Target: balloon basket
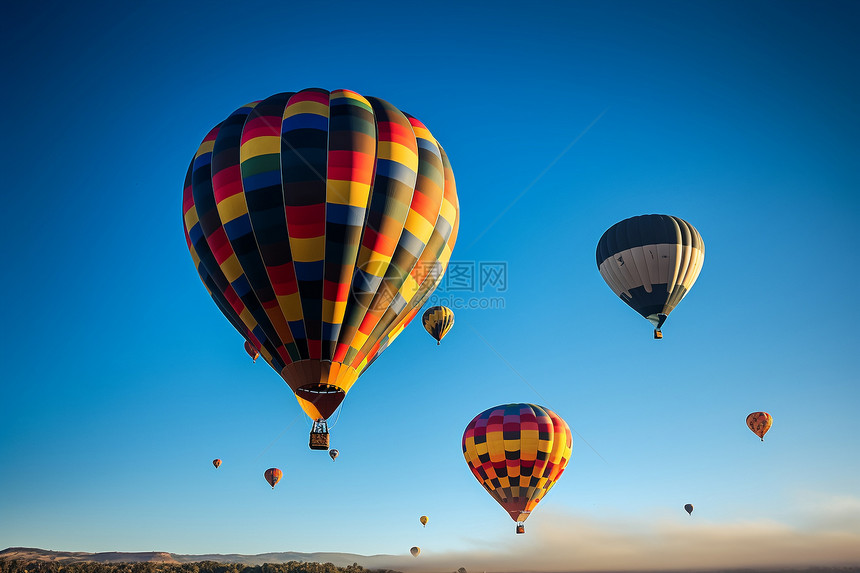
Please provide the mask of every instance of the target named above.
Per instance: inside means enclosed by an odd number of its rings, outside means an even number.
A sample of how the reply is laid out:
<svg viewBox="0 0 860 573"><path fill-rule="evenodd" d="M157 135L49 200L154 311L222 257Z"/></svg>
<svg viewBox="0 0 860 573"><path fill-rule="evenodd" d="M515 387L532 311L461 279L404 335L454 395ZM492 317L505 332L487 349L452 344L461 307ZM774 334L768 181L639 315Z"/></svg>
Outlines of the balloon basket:
<svg viewBox="0 0 860 573"><path fill-rule="evenodd" d="M659 340L663 338L663 334L662 333L659 329L655 329L654 332L654 339Z"/></svg>
<svg viewBox="0 0 860 573"><path fill-rule="evenodd" d="M329 450L330 443L328 430L326 421L323 419L319 419L314 422L310 435L309 444L310 449L315 450Z"/></svg>
<svg viewBox="0 0 860 573"><path fill-rule="evenodd" d="M516 528L516 533L519 534L523 534L525 533L524 524L522 523L517 523Z"/></svg>

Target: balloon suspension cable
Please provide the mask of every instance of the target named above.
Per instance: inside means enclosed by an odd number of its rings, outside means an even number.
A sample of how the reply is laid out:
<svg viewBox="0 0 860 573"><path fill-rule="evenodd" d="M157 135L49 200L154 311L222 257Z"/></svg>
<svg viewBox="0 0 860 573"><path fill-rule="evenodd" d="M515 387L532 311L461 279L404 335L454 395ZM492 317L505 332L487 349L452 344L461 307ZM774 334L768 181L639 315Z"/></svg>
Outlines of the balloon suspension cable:
<svg viewBox="0 0 860 573"><path fill-rule="evenodd" d="M336 425L342 411L346 400L345 396L344 399L338 407L337 410L337 414L335 420L329 426L329 430L334 429L335 425Z"/></svg>
<svg viewBox="0 0 860 573"><path fill-rule="evenodd" d="M304 416L304 412L300 412L284 429L263 451L262 450L254 460L255 461L261 457L265 453L295 424L297 420Z"/></svg>
<svg viewBox="0 0 860 573"><path fill-rule="evenodd" d="M513 365L509 362L468 322L463 321L515 374L539 397L547 407L551 407L547 400L528 382L525 377L516 370ZM572 432L578 436L596 455L608 465L608 461L578 432L573 427L572 425L568 424L570 427Z"/></svg>

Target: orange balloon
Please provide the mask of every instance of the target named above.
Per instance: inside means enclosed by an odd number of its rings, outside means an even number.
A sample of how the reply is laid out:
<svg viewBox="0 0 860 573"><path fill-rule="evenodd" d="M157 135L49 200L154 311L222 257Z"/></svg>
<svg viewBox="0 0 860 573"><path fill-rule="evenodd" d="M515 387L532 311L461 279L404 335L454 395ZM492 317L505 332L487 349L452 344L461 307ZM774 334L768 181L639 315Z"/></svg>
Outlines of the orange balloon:
<svg viewBox="0 0 860 573"><path fill-rule="evenodd" d="M761 438L761 441L763 441L764 436L772 426L773 420L772 416L766 412L753 412L747 416L746 423L752 432Z"/></svg>
<svg viewBox="0 0 860 573"><path fill-rule="evenodd" d="M252 359L255 364L257 358L259 358L260 354L256 348L247 340L244 344L244 348L246 352Z"/></svg>
<svg viewBox="0 0 860 573"><path fill-rule="evenodd" d="M274 489L275 486L279 481L283 475L281 470L277 468L270 468L265 471L264 476L266 480L272 487Z"/></svg>
<svg viewBox="0 0 860 573"><path fill-rule="evenodd" d="M213 463L214 467L216 468L220 467L221 463L222 463L221 459L214 459L212 463Z"/></svg>

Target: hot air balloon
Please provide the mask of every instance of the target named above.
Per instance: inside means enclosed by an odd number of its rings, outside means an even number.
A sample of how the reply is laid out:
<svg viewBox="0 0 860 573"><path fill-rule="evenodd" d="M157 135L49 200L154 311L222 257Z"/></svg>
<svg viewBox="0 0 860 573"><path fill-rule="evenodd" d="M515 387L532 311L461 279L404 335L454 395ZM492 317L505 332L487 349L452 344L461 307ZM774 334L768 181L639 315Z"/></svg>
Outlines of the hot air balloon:
<svg viewBox="0 0 860 573"><path fill-rule="evenodd" d="M597 263L601 275L612 290L628 305L654 325L654 339L662 339L661 327L670 313L685 296L696 280L702 268L704 257L704 243L699 233L692 225L677 217L666 215L643 215L624 220L610 227L599 240L596 253Z"/></svg>
<svg viewBox="0 0 860 573"><path fill-rule="evenodd" d="M418 547L413 547L410 549L410 553L411 553L413 557L418 557L418 556L420 553L420 548Z"/></svg>
<svg viewBox="0 0 860 573"><path fill-rule="evenodd" d="M222 462L221 459L214 459L212 463L216 469L219 468Z"/></svg>
<svg viewBox="0 0 860 573"><path fill-rule="evenodd" d="M426 525L428 522L428 518L426 515L422 515L419 520L422 525L426 527Z"/></svg>
<svg viewBox="0 0 860 573"><path fill-rule="evenodd" d="M517 533L524 533L524 522L538 503L562 475L572 453L572 435L569 427L558 415L546 408L537 405L517 403L497 406L480 413L466 427L462 440L463 454L470 469L476 478L517 524Z"/></svg>
<svg viewBox="0 0 860 573"><path fill-rule="evenodd" d="M765 412L753 412L747 416L746 421L747 425L753 433L760 437L762 442L765 434L768 432L772 425L773 419L769 413Z"/></svg>
<svg viewBox="0 0 860 573"><path fill-rule="evenodd" d="M454 324L454 314L452 310L444 306L433 306L426 310L422 317L422 322L426 330L433 338L437 340L437 345L439 345L444 337Z"/></svg>
<svg viewBox="0 0 860 573"><path fill-rule="evenodd" d="M183 196L183 217L187 244L199 275L219 310L293 390L302 409L314 422L310 443L312 449L329 449L327 422L358 378L413 319L441 281L458 235L459 205L451 166L443 149L420 120L403 113L385 101L344 90L307 89L296 93L281 93L241 107L208 132L188 169Z"/></svg>
<svg viewBox="0 0 860 573"><path fill-rule="evenodd" d="M266 480L271 486L274 490L275 485L278 483L282 476L282 471L277 468L269 468L264 472L264 476Z"/></svg>
<svg viewBox="0 0 860 573"><path fill-rule="evenodd" d="M338 456L340 452L336 449L331 449L330 451L329 449L329 454L333 462Z"/></svg>
<svg viewBox="0 0 860 573"><path fill-rule="evenodd" d="M689 504L685 504L684 508L689 515L691 515L693 510L693 505L688 503Z"/></svg>
<svg viewBox="0 0 860 573"><path fill-rule="evenodd" d="M244 348L247 354L251 357L253 362L255 363L257 358L259 358L260 354L257 350L251 343L251 342L246 340L244 344Z"/></svg>

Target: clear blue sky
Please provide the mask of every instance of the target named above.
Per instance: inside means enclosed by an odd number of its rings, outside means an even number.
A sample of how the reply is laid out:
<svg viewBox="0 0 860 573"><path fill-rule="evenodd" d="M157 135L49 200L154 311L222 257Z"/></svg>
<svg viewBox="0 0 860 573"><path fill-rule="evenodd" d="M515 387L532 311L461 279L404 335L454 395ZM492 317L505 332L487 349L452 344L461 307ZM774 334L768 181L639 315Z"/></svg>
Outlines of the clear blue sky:
<svg viewBox="0 0 860 573"><path fill-rule="evenodd" d="M5 8L0 30L2 78L3 257L0 422L0 545L64 550L250 553L293 550L404 554L418 544L423 554L403 567L529 570L860 562L860 367L857 362L860 217L860 85L857 72L859 5L854 2L597 2L353 3L170 2L15 5ZM461 227L453 262L505 262L508 290L465 295L500 298L504 308L457 310L457 325L438 348L416 321L352 388L332 434L338 462L307 448L308 423L289 389L263 361L251 365L238 335L212 304L195 273L182 236L181 191L187 165L207 131L243 103L306 87L345 88L384 99L421 119L444 146L454 167L461 207ZM524 536L469 473L459 446L463 430L475 413L508 402L535 402L557 411L575 431L573 458L561 479L527 523ZM594 249L603 231L618 220L645 213L677 214L699 228L707 248L700 280L664 326L664 341L652 341L650 325L614 296L596 271ZM763 445L743 424L747 413L768 410L776 420ZM270 465L282 468L285 477L273 492L261 475Z"/></svg>

